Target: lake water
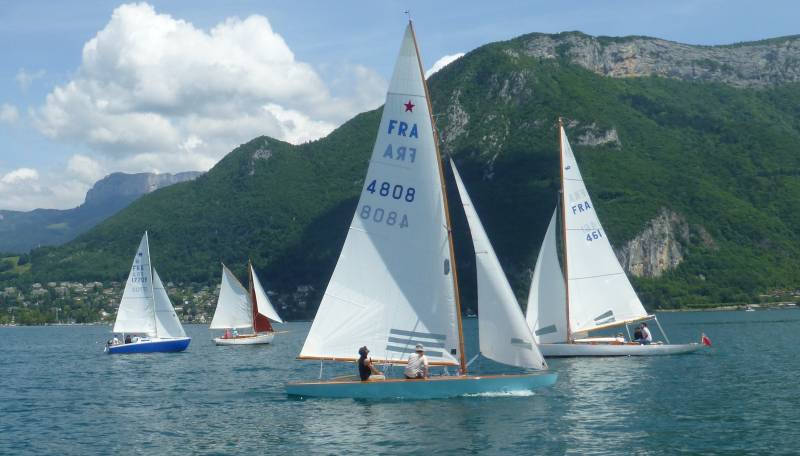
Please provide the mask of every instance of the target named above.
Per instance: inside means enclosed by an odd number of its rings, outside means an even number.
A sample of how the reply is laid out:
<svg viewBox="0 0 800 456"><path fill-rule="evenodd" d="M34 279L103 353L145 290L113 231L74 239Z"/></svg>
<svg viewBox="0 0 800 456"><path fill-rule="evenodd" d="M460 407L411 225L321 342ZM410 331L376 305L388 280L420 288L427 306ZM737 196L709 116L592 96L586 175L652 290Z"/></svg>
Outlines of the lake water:
<svg viewBox="0 0 800 456"><path fill-rule="evenodd" d="M174 454L370 454L631 454L797 454L800 437L800 402L797 375L800 370L800 310L768 310L753 312L705 312L661 314L659 318L673 342L697 341L701 330L711 337L715 347L700 354L645 358L553 359L549 366L560 375L556 386L533 393L426 401L369 401L286 398L285 381L317 378L320 364L295 361L310 323L283 324L274 345L258 347L215 347L207 327L188 325L185 330L194 338L186 353L107 356L101 351L111 329L105 326L0 328L0 454L108 454L137 455ZM469 344L474 354L477 320L464 321ZM351 373L351 368L326 368L326 374ZM498 367L481 361L477 368L494 371Z"/></svg>

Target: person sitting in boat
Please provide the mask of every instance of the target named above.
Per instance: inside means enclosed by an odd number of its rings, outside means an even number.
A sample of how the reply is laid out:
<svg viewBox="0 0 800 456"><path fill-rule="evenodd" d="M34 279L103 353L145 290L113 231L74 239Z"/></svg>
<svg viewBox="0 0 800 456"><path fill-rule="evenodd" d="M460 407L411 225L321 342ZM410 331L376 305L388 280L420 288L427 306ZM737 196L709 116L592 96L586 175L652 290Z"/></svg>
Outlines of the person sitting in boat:
<svg viewBox="0 0 800 456"><path fill-rule="evenodd" d="M634 331L633 336L633 342L641 343L642 339L643 339L642 334L642 326L638 324Z"/></svg>
<svg viewBox="0 0 800 456"><path fill-rule="evenodd" d="M238 330L237 328L233 328L231 332L233 338L237 338L239 334L238 335Z"/></svg>
<svg viewBox="0 0 800 456"><path fill-rule="evenodd" d="M223 336L223 339L229 339L232 337L230 329L226 329Z"/></svg>
<svg viewBox="0 0 800 456"><path fill-rule="evenodd" d="M374 380L375 379L382 378L383 376L379 370L375 368L373 364L371 359L367 357L369 352L368 347L364 346L359 349L359 353L360 357L358 363L359 374L361 381L369 381L372 376Z"/></svg>
<svg viewBox="0 0 800 456"><path fill-rule="evenodd" d="M648 345L652 343L653 339L650 331L646 323L641 323L642 329L642 337L640 343L644 345Z"/></svg>
<svg viewBox="0 0 800 456"><path fill-rule="evenodd" d="M428 360L424 353L424 348L421 344L417 344L415 348L415 353L410 355L407 365L404 371L404 374L407 379L428 378L429 376L429 367Z"/></svg>
<svg viewBox="0 0 800 456"><path fill-rule="evenodd" d="M129 334L125 336L125 344L130 344L132 342L131 337Z"/></svg>

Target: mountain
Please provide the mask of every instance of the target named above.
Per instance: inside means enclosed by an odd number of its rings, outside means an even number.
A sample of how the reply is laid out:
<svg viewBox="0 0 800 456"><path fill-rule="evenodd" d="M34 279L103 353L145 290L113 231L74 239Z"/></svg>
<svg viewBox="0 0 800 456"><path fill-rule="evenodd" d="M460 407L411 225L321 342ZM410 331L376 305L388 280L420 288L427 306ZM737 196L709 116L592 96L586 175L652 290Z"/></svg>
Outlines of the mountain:
<svg viewBox="0 0 800 456"><path fill-rule="evenodd" d="M800 98L798 37L714 47L689 46L646 37L604 38L572 32L555 35L532 34L478 48L430 77L430 90L444 153L454 157L500 259L520 299L525 296L538 249L557 199L559 171L556 119L561 116L606 231L648 309L752 300L765 291L798 286L800 279ZM204 176L148 194L65 246L36 248L31 255L30 280L123 280L128 272L131 256L143 231L150 230L152 258L164 280L217 282L221 260L242 276L248 256L267 287L277 293L277 301L288 304L287 318L311 318L332 272L361 189L380 114L379 110L358 115L325 138L296 146L262 136L235 149ZM465 311L475 311L474 270L468 231L453 187L449 189Z"/></svg>
<svg viewBox="0 0 800 456"><path fill-rule="evenodd" d="M113 173L98 181L87 193L84 203L75 208L65 210L49 209L38 209L28 212L0 210L0 252L26 252L32 248L44 245L60 245L73 239L126 206L142 195L173 184L193 179L202 174L198 172L184 172L175 174L137 173L139 174Z"/></svg>

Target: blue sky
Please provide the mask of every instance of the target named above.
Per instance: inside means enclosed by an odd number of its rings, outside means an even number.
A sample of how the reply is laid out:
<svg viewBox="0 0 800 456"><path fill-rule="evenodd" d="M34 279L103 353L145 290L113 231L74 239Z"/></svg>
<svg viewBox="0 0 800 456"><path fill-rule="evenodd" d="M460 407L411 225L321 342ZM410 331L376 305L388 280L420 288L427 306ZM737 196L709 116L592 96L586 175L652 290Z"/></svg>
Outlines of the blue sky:
<svg viewBox="0 0 800 456"><path fill-rule="evenodd" d="M78 2L0 0L0 153L0 209L66 208L81 204L85 192L95 180L111 172L206 170L235 146L263 133L296 143L322 136L356 113L380 105L405 23L404 9L411 10L425 64L430 67L441 58L462 53L489 42L512 38L524 33L578 30L595 35L648 35L686 43L712 45L797 34L800 3L786 1L764 2L724 1L499 1L492 2L438 1L299 1L291 2L179 0L126 3L85 0Z"/></svg>

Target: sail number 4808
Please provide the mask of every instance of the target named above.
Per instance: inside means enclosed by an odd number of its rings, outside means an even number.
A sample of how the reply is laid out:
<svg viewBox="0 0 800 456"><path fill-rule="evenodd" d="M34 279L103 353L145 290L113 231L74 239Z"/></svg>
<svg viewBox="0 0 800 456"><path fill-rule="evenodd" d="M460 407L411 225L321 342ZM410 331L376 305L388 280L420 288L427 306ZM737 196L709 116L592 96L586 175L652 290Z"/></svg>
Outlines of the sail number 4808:
<svg viewBox="0 0 800 456"><path fill-rule="evenodd" d="M388 182L383 182L378 185L377 180L373 180L367 187L366 190L373 194L377 192L381 196L385 197L390 196L395 200L399 200L403 199L407 202L413 202L415 198L415 187L405 187L399 184L393 185Z"/></svg>
<svg viewBox="0 0 800 456"><path fill-rule="evenodd" d="M409 226L407 216L404 214L399 214L395 211L386 211L382 208L377 207L373 208L369 205L363 205L359 213L360 217L365 220L369 220L376 223L384 223L390 226L397 226L401 228L405 228Z"/></svg>
<svg viewBox="0 0 800 456"><path fill-rule="evenodd" d="M590 242L594 240L597 240L603 237L602 232L599 230L593 230L586 235L586 240Z"/></svg>

